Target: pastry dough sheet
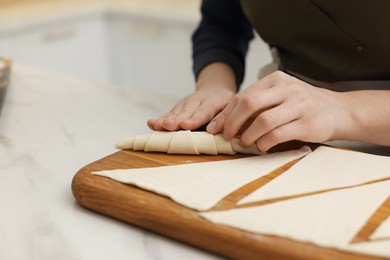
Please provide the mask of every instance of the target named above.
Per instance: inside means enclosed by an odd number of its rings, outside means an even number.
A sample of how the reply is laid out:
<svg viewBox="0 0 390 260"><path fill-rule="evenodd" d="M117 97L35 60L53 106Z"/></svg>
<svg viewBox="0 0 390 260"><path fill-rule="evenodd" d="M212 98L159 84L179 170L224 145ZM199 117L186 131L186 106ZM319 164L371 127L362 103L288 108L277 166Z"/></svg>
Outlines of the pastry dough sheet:
<svg viewBox="0 0 390 260"><path fill-rule="evenodd" d="M212 222L233 227L251 232L279 236L301 241L313 243L321 246L337 248L347 246L372 215L390 195L390 181L383 181L381 182L340 190L333 191L266 204L266 205L221 211L204 212L199 215Z"/></svg>
<svg viewBox="0 0 390 260"><path fill-rule="evenodd" d="M348 246L342 247L340 249L351 252L362 254L377 256L382 257L386 257L390 258L390 239L386 240L382 240L365 242L355 243Z"/></svg>
<svg viewBox="0 0 390 260"><path fill-rule="evenodd" d="M245 158L212 162L186 164L178 165L147 168L102 171L92 172L94 174L108 177L114 180L125 183L134 185L169 197L178 203L193 209L201 210L205 210L214 206L223 198L237 189L255 180L268 174L287 163L300 158L311 152L309 146L305 146L298 150L294 150Z"/></svg>
<svg viewBox="0 0 390 260"><path fill-rule="evenodd" d="M388 218L384 221L381 224L372 234L370 238L370 239L374 240L375 239L389 239L390 241L390 216L388 216ZM389 252L390 250L390 245L389 247Z"/></svg>
<svg viewBox="0 0 390 260"><path fill-rule="evenodd" d="M297 195L337 188L352 186L386 178L390 178L390 157L373 155L321 146L301 160L280 176L249 195L238 202L239 205L247 203L282 197Z"/></svg>

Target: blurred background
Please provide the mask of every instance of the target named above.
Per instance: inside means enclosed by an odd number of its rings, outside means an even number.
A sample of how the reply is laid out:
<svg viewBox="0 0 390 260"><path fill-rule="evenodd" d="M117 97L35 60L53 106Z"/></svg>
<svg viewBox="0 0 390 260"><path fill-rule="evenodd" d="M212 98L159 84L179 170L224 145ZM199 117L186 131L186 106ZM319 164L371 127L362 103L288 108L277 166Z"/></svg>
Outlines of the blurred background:
<svg viewBox="0 0 390 260"><path fill-rule="evenodd" d="M0 0L0 56L11 58L14 62L57 71L97 81L101 81L117 85L139 88L161 94L172 95L179 97L191 92L194 87L194 79L192 74L191 47L191 36L200 19L200 0L61 0ZM251 44L247 62L247 71L243 87L255 81L259 68L271 60L267 46L257 37Z"/></svg>

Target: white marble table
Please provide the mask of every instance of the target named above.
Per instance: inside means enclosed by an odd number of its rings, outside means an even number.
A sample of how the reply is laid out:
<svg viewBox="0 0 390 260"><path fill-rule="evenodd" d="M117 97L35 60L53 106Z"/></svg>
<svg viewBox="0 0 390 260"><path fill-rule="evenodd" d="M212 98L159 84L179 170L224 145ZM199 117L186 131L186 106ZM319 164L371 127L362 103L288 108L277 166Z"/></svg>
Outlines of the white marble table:
<svg viewBox="0 0 390 260"><path fill-rule="evenodd" d="M0 258L5 260L22 259L50 260L55 259L106 259L216 259L216 257L182 244L87 210L77 204L71 193L71 180L77 170L89 163L114 152L113 144L124 136L144 133L149 130L146 125L146 119L160 114L173 104L175 99L166 97L156 96L132 89L125 89L72 77L53 72L17 65L13 68L10 86L0 119Z"/></svg>

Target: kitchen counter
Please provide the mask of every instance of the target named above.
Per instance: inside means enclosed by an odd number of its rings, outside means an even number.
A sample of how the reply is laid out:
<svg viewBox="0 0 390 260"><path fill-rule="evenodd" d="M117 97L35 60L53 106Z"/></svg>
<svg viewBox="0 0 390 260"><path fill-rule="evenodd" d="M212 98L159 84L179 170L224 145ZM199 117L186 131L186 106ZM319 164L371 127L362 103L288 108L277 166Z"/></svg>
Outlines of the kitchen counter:
<svg viewBox="0 0 390 260"><path fill-rule="evenodd" d="M191 72L191 35L200 19L199 0L54 0L41 0L25 1L19 0L14 4L7 2L5 6L0 2L0 56L8 57L17 62L33 66L56 70L94 80L104 81L117 85L127 85L149 90L153 90L157 93L175 93L181 96L193 90L193 76ZM145 71L155 76L145 77ZM253 66L257 72L258 66ZM170 60L169 64L165 63Z"/></svg>
<svg viewBox="0 0 390 260"><path fill-rule="evenodd" d="M217 259L217 257L160 236L87 210L77 204L71 193L71 181L75 173L84 166L116 151L112 146L122 137L146 133L150 131L146 125L146 119L158 116L174 104L175 98L153 94L130 88L123 88L86 80L50 71L33 68L16 64L12 70L11 81L0 118L0 259L14 260L25 259L33 260L90 259L138 259ZM390 148L369 146L368 150L387 154ZM354 145L360 149L365 147Z"/></svg>
<svg viewBox="0 0 390 260"><path fill-rule="evenodd" d="M50 71L19 65L14 65L11 77L11 85L8 89L0 120L0 259L12 260L17 259L41 260L62 259L142 259L218 259L216 257L182 244L87 210L77 204L71 193L71 181L74 175L81 167L116 151L113 147L116 141L125 136L145 133L149 131L146 125L147 118L158 116L175 102L174 98L155 95L130 88L122 88L85 80Z"/></svg>

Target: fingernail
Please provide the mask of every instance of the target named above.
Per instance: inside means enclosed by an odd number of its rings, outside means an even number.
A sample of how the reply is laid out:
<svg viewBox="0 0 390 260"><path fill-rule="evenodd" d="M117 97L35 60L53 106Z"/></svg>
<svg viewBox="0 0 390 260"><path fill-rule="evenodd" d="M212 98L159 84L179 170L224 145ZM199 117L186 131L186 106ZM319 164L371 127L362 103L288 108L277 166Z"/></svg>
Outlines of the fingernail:
<svg viewBox="0 0 390 260"><path fill-rule="evenodd" d="M211 121L206 128L206 131L212 133L213 133L216 127L216 123L215 121Z"/></svg>

